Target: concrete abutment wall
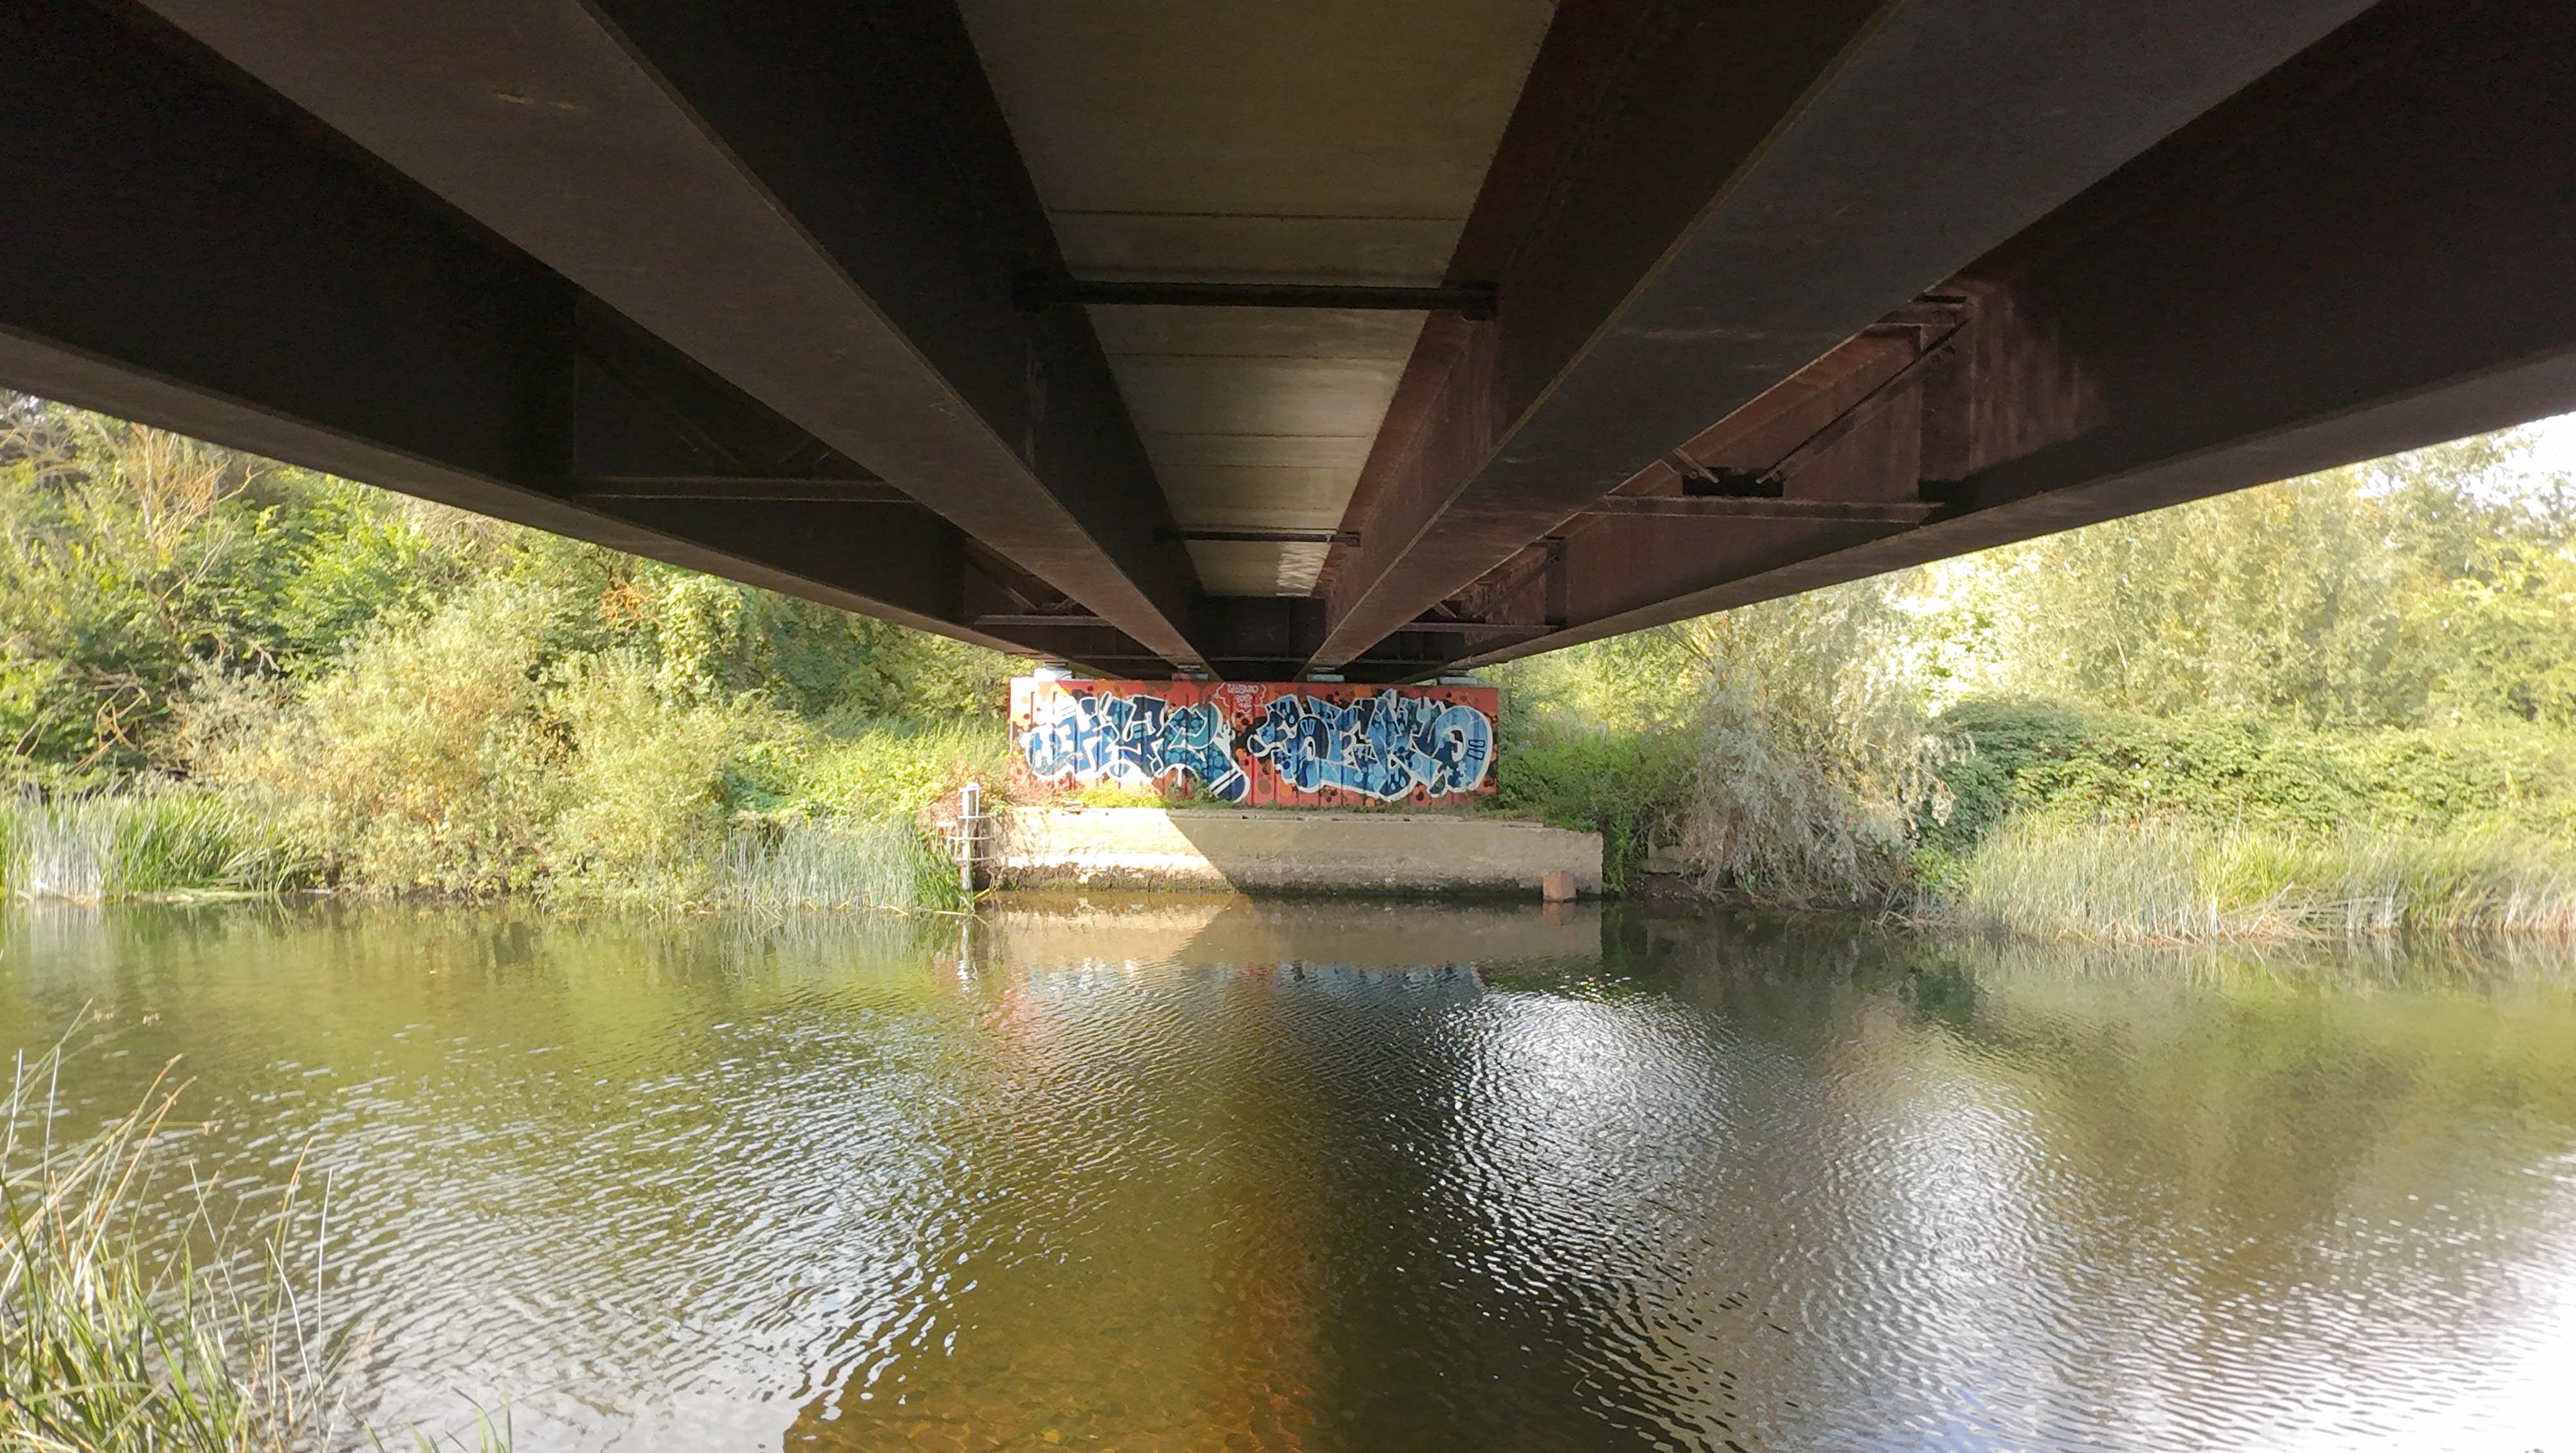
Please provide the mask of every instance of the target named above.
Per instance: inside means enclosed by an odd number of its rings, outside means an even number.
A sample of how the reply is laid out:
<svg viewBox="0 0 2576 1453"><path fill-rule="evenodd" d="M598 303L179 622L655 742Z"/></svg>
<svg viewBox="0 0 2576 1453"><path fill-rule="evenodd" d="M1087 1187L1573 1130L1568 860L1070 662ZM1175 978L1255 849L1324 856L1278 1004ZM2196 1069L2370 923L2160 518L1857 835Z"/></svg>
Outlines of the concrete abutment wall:
<svg viewBox="0 0 2576 1453"><path fill-rule="evenodd" d="M1592 897L1603 889L1601 836L1523 822L1457 815L1267 810L1021 807L997 815L986 856L991 885L1005 888L1232 889L1237 891L1538 894L1548 873L1569 873L1578 893Z"/></svg>

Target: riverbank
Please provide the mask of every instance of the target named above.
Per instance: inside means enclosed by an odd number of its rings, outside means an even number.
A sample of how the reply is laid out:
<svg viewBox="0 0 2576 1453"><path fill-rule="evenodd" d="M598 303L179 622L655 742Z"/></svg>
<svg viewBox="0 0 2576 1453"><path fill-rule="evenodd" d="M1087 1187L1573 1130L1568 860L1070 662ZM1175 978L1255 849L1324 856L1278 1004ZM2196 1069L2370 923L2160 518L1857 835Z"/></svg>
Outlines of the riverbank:
<svg viewBox="0 0 2576 1453"><path fill-rule="evenodd" d="M1107 807L1003 810L1025 829L994 836L985 881L997 889L1071 885L1368 894L1397 891L1535 891L1545 872L1569 870L1575 891L1821 908L1897 919L1929 929L2102 941L2283 940L2454 935L2576 936L2576 852L2553 826L2568 809L2544 741L2475 737L2467 749L2421 733L2405 744L2414 770L2377 784L2377 823L2332 796L2336 781L2294 769L2392 749L2390 743L2268 742L2204 722L2156 728L2182 740L2235 746L2229 771L2266 786L2260 794L2214 782L2207 756L2178 750L2157 755L2163 786L2135 768L2141 723L2033 745L2029 734L1954 741L1944 774L1949 816L1924 815L1915 850L1862 895L1801 898L1726 879L1673 845L1637 852L1637 837L1587 830L1602 817L1524 798L1484 812L1432 815ZM997 745L976 733L886 730L817 752L798 804L737 818L693 842L694 857L625 862L531 856L528 879L497 894L568 910L960 912L970 908L946 840L945 783L978 770L998 776ZM151 790L0 805L0 880L12 896L97 901L330 891L362 897L493 897L357 873L325 815L242 793L174 785ZM1682 815L1688 803L1618 795L1634 781L1606 775L1576 785L1641 820ZM1631 760L1661 749L1631 743Z"/></svg>
<svg viewBox="0 0 2576 1453"><path fill-rule="evenodd" d="M2124 939L2281 939L2328 936L2576 933L2576 737L2532 724L2342 732L2292 729L2240 714L2159 718L2027 701L1970 701L1938 720L1945 800L1922 813L1907 914L1920 922L2049 937Z"/></svg>
<svg viewBox="0 0 2576 1453"><path fill-rule="evenodd" d="M1493 798L1464 812L1600 836L1603 891L1637 893L1657 873L1717 899L1820 906L2046 936L2135 937L2570 931L2561 867L2576 848L2576 491L2509 478L2514 441L2498 436L1510 663L1488 674L1502 688ZM993 653L42 403L0 396L0 675L0 733L12 795L0 810L0 878L9 893L85 900L301 892L528 902L571 910L947 912L966 908L938 804L965 781L1006 781L1005 684L1017 664ZM1214 807L1099 788L1088 805Z"/></svg>
<svg viewBox="0 0 2576 1453"><path fill-rule="evenodd" d="M520 898L564 909L956 911L967 900L923 810L963 780L997 773L1006 742L997 722L934 727L895 722L841 732L786 723L765 744L766 781L743 781L728 759L620 752L616 739L585 744L609 760L583 763L580 747L467 782L443 782L414 764L384 762L376 773L305 768L179 778L148 774L85 790L26 791L0 802L0 890L13 897L97 901L326 892L369 897Z"/></svg>
<svg viewBox="0 0 2576 1453"><path fill-rule="evenodd" d="M1611 879L1629 890L1757 905L1828 908L1896 918L1931 929L2107 941L2287 940L2459 934L2576 935L2576 737L2533 724L2361 731L2293 730L2243 713L2154 718L2043 701L1970 699L1922 727L1930 765L1899 829L1907 851L1882 854L1832 893L1718 869L1700 849L1711 835L1692 820L1711 808L1690 780L1730 744L1680 732L1605 734L1527 753L1505 776L1505 800L1537 803L1554 822L1600 824L1612 845Z"/></svg>

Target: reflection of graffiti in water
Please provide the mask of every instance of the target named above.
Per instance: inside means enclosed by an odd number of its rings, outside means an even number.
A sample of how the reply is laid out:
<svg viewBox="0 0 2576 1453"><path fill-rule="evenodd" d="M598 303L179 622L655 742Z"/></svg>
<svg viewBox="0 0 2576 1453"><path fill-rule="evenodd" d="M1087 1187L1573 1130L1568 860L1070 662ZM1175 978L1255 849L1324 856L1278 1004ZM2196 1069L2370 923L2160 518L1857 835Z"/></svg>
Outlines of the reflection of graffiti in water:
<svg viewBox="0 0 2576 1453"><path fill-rule="evenodd" d="M1493 726L1483 713L1468 705L1391 694L1363 697L1344 705L1303 695L1274 698L1266 715L1247 735L1246 751L1275 769L1284 784L1303 792L1336 789L1386 800L1403 798L1419 787L1433 797L1473 791L1482 782L1492 758Z"/></svg>
<svg viewBox="0 0 2576 1453"><path fill-rule="evenodd" d="M1242 802L1249 793L1249 781L1231 757L1232 731L1216 704L1175 707L1163 698L1148 695L1104 696L1058 692L1046 696L1026 730L1021 750L1032 773L1042 781L1069 777L1081 784L1110 783L1152 791L1167 778L1198 783L1209 794L1227 802Z"/></svg>

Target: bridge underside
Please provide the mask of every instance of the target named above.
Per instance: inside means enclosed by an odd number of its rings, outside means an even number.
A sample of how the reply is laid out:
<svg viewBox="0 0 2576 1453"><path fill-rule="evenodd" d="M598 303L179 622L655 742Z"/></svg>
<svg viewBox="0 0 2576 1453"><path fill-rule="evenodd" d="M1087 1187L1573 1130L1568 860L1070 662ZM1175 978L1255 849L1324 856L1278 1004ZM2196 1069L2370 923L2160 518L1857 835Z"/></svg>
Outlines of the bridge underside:
<svg viewBox="0 0 2576 1453"><path fill-rule="evenodd" d="M720 6L668 0L16 0L0 127L0 383L994 647L1119 673L1403 680L1595 638L2576 408L2576 7L2484 0L1447 0L827 1Z"/></svg>

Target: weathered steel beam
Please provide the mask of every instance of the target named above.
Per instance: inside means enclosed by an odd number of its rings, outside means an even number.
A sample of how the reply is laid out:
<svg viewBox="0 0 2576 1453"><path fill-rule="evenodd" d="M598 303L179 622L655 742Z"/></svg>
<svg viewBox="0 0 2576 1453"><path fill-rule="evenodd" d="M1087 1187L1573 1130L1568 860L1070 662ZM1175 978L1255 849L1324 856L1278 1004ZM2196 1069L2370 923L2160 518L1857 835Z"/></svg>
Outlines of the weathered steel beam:
<svg viewBox="0 0 2576 1453"><path fill-rule="evenodd" d="M2576 135L2557 120L2576 99L2576 12L2477 0L2391 0L1966 270L1954 283L1973 311L1953 364L1923 379L1913 441L1923 488L1943 506L1924 526L1897 533L1781 522L1761 529L1603 518L1569 536L1575 607L1567 628L1473 655L1484 662L1586 641L2576 409L2576 260Z"/></svg>
<svg viewBox="0 0 2576 1453"><path fill-rule="evenodd" d="M1085 314L1014 312L1009 279L1063 270L1050 233L954 7L926 0L882 6L709 7L675 0L458 0L430 7L389 0L147 0L179 27L534 258L1174 663L1201 662L1190 636L1200 596L1185 547L1154 535L1172 522Z"/></svg>
<svg viewBox="0 0 2576 1453"><path fill-rule="evenodd" d="M1452 272L1497 280L1506 306L1495 324L1431 320L1346 523L1368 542L1333 562L1331 630L1315 664L1336 665L1502 563L1652 461L2022 229L2364 9L2367 0L2290 0L2259 6L2204 0L2145 5L2101 0L2033 8L2016 0L1915 0L1794 6L1601 0L1561 10Z"/></svg>
<svg viewBox="0 0 2576 1453"><path fill-rule="evenodd" d="M552 493L575 456L582 402L624 397L584 387L585 351L618 343L586 332L591 313L577 289L354 150L185 38L76 0L24 0L10 11L10 78L0 102L0 384L491 515L1003 649L1014 643L959 625L958 532L925 514L917 528L818 528L818 520L779 521L803 537L786 550L739 518L613 511ZM766 415L711 419L710 430L744 448L806 437ZM664 437L645 439L654 458L698 455Z"/></svg>

